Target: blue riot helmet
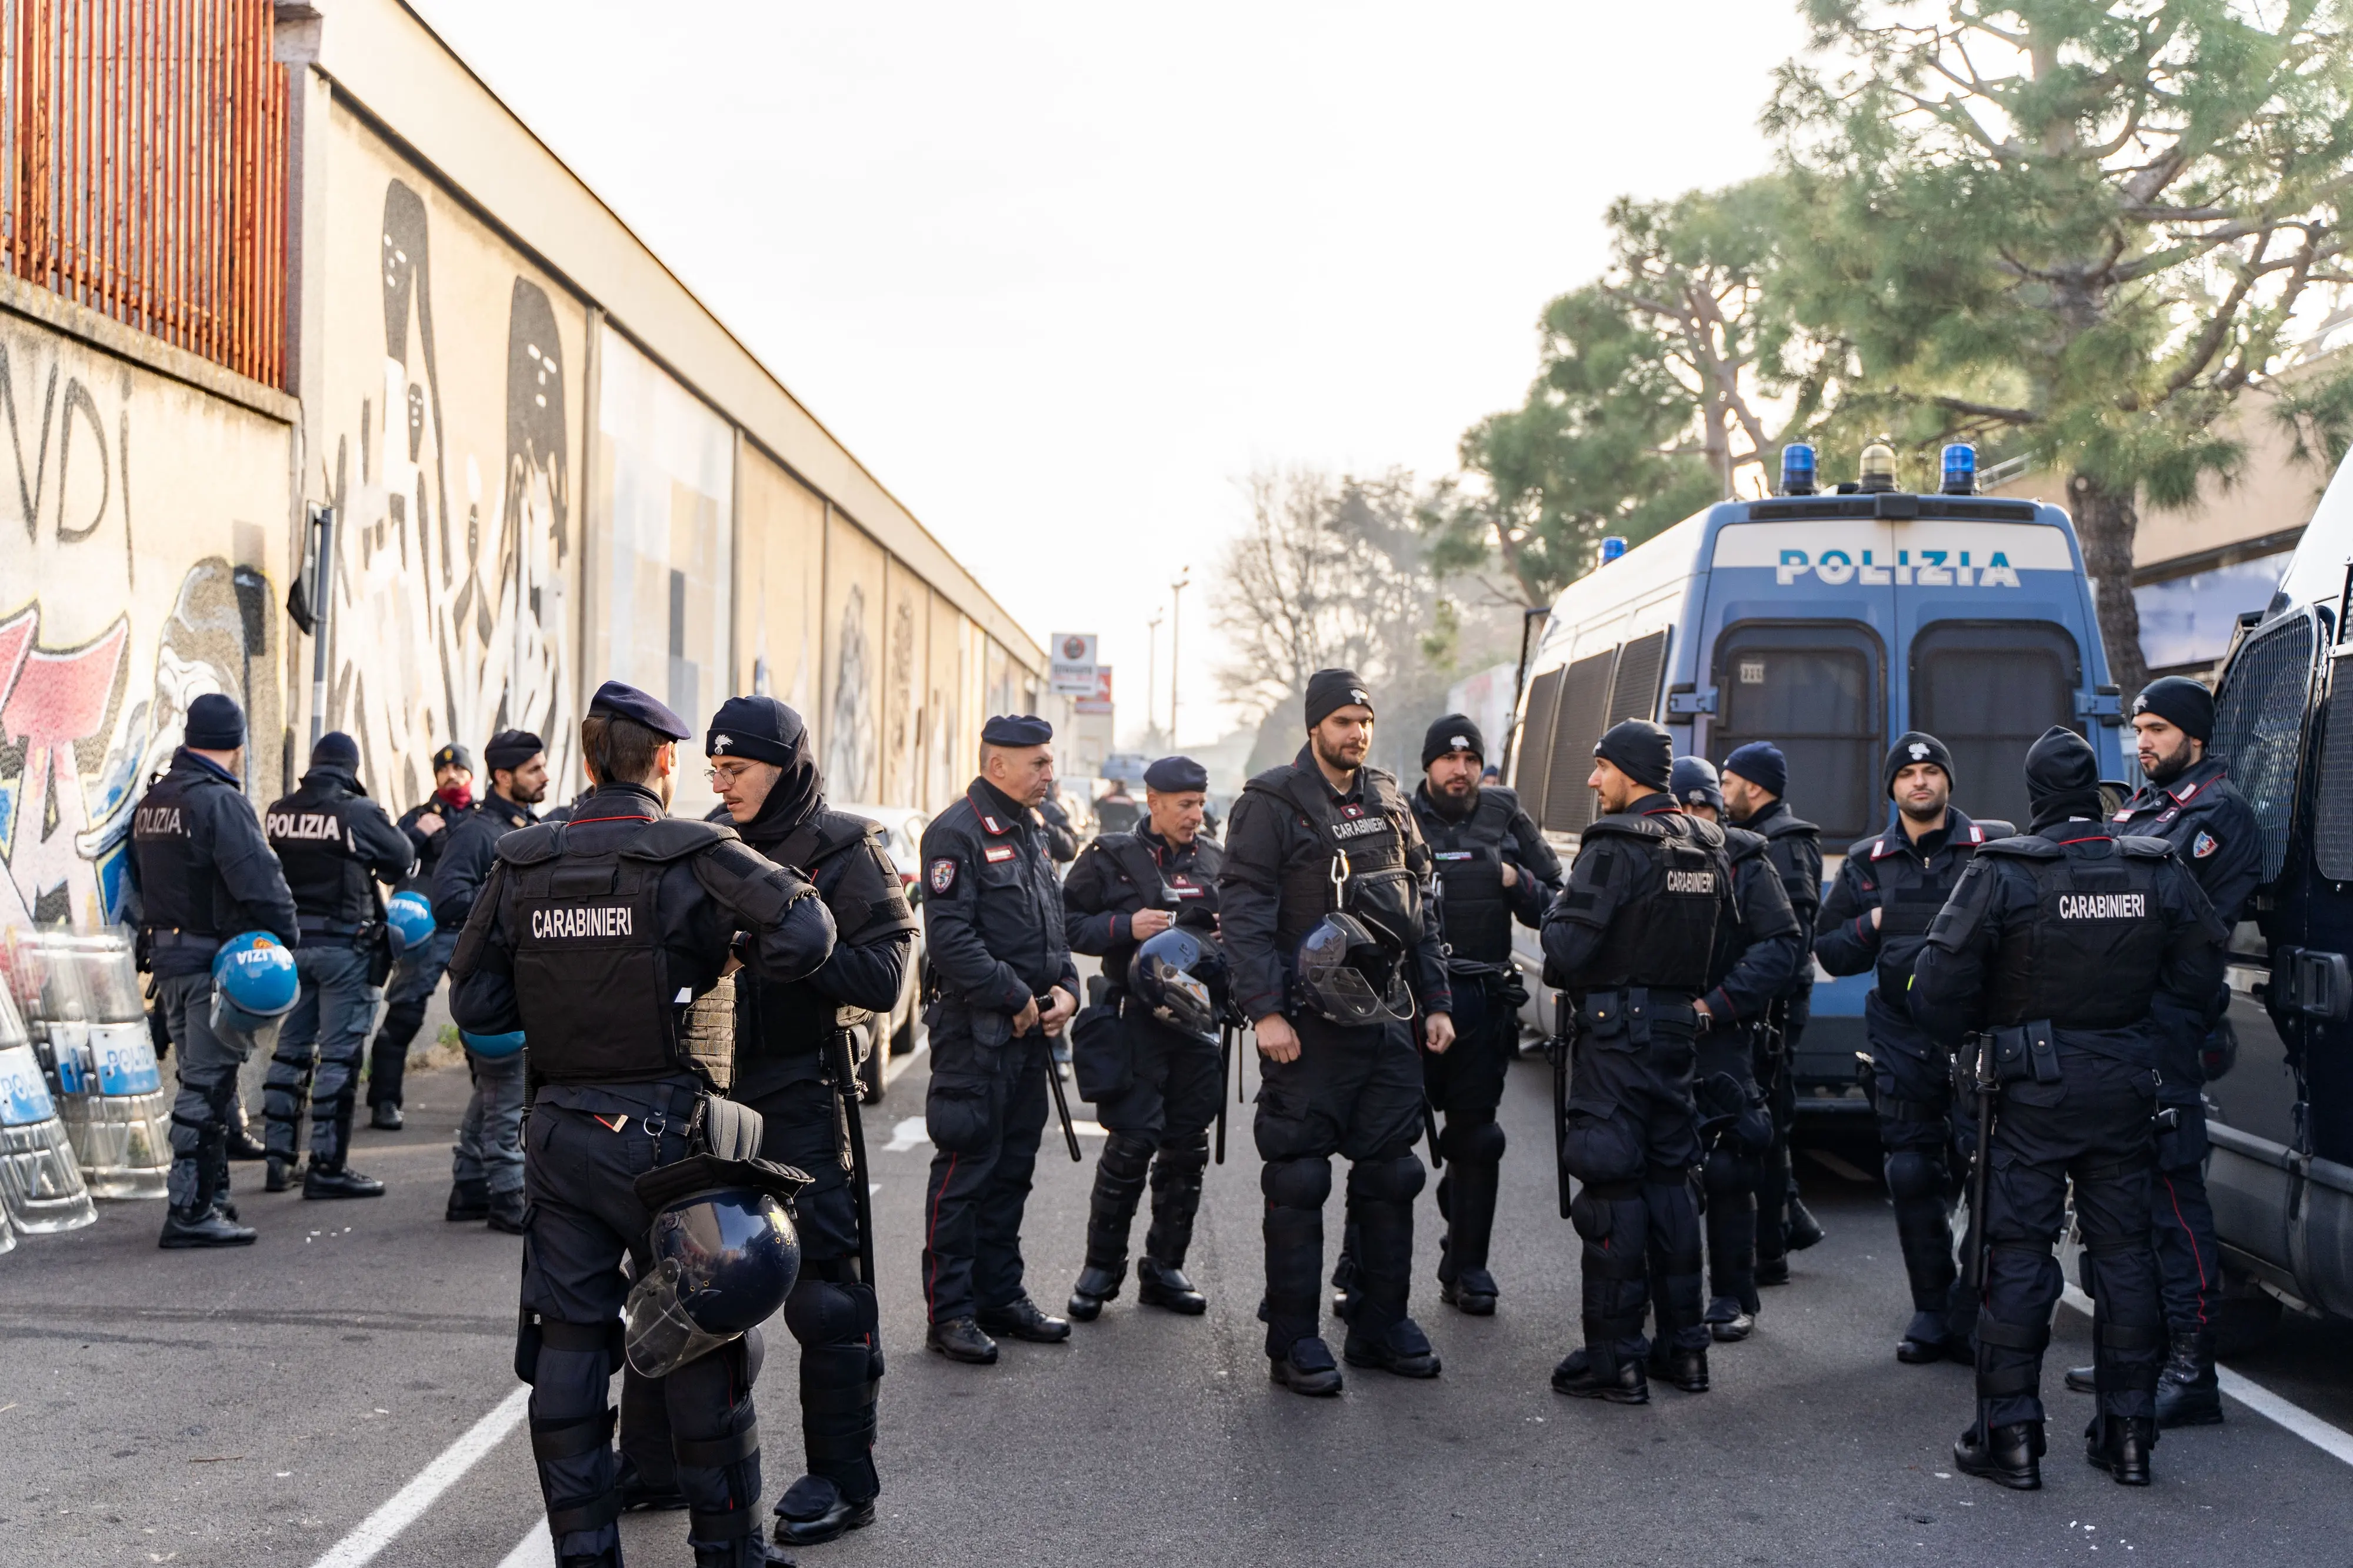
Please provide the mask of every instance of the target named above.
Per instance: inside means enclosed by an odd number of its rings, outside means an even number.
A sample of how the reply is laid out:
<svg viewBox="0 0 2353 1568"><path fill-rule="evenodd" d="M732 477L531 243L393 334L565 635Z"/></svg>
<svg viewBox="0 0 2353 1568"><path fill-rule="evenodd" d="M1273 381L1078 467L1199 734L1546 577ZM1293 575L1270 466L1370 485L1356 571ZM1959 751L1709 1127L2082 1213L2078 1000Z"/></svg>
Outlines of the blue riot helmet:
<svg viewBox="0 0 2353 1568"><path fill-rule="evenodd" d="M461 1038L465 1046L477 1056L489 1059L501 1059L514 1056L523 1048L525 1041L524 1033L520 1030L493 1034L481 1034L461 1030Z"/></svg>
<svg viewBox="0 0 2353 1568"><path fill-rule="evenodd" d="M291 951L268 931L248 931L227 941L216 952L211 967L215 984L210 1022L216 1036L244 1043L249 1048L273 1041L280 1025L299 999L301 985Z"/></svg>
<svg viewBox="0 0 2353 1568"><path fill-rule="evenodd" d="M638 1196L655 1215L648 1237L649 1265L635 1282L625 1306L625 1350L628 1363L643 1376L660 1377L744 1336L779 1310L797 1279L802 1254L788 1205L810 1178L791 1167L759 1159L730 1160L701 1153L649 1173L634 1184Z"/></svg>
<svg viewBox="0 0 2353 1568"><path fill-rule="evenodd" d="M396 958L422 947L431 940L436 925L430 900L423 892L411 889L395 893L387 902L385 921Z"/></svg>
<svg viewBox="0 0 2353 1568"><path fill-rule="evenodd" d="M1363 921L1350 913L1336 911L1326 915L1300 943L1295 966L1297 998L1333 1022L1352 1026L1410 1018L1413 1002L1407 987L1402 962Z"/></svg>
<svg viewBox="0 0 2353 1568"><path fill-rule="evenodd" d="M1139 946L1129 965L1129 984L1158 1022L1181 1032L1214 1044L1227 1007L1228 969L1222 952L1201 932L1173 926L1151 937Z"/></svg>

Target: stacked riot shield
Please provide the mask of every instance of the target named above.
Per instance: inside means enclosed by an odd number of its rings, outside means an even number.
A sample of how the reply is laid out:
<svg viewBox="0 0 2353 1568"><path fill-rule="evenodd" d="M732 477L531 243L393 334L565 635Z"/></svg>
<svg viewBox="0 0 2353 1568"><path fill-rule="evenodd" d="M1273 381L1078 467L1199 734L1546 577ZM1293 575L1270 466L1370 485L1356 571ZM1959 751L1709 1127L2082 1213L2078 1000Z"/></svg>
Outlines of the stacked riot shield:
<svg viewBox="0 0 2353 1568"><path fill-rule="evenodd" d="M95 1222L96 1212L45 1074L9 986L0 984L0 1209L16 1232L40 1234L74 1229Z"/></svg>
<svg viewBox="0 0 2353 1568"><path fill-rule="evenodd" d="M24 985L26 1019L36 1049L57 1091L58 1110L91 1195L110 1199L163 1198L172 1156L169 1142L171 1096L163 1086L129 934L116 930L86 936L48 931L20 933L12 944L12 968Z"/></svg>

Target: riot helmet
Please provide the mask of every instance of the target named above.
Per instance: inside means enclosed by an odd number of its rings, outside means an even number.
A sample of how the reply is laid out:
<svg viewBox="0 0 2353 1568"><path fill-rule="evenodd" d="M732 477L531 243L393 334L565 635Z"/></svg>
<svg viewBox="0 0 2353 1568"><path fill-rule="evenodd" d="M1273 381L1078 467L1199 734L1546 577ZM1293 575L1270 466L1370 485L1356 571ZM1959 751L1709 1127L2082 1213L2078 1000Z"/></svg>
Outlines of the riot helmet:
<svg viewBox="0 0 2353 1568"><path fill-rule="evenodd" d="M1355 915L1341 910L1326 914L1301 942L1295 969L1300 999L1335 1023L1356 1025L1409 1019L1413 1009L1401 959Z"/></svg>
<svg viewBox="0 0 2353 1568"><path fill-rule="evenodd" d="M797 1279L802 1251L787 1205L810 1178L794 1168L758 1159L733 1160L701 1153L638 1177L635 1187L655 1216L648 1237L650 1262L627 1297L624 1344L628 1363L645 1377L659 1377L739 1338L779 1310Z"/></svg>
<svg viewBox="0 0 2353 1568"><path fill-rule="evenodd" d="M387 900L385 921L395 957L398 957L430 942L436 924L429 899L421 891L409 889L396 893Z"/></svg>
<svg viewBox="0 0 2353 1568"><path fill-rule="evenodd" d="M1171 1028L1213 1043L1228 1007L1228 966L1220 949L1200 932L1173 926L1151 937L1139 947L1129 966L1129 984L1155 1019Z"/></svg>
<svg viewBox="0 0 2353 1568"><path fill-rule="evenodd" d="M300 999L301 984L291 951L268 931L245 931L225 942L216 954L211 967L214 987L210 1020L215 1035L244 1043L249 1048L273 1046L280 1026Z"/></svg>
<svg viewBox="0 0 2353 1568"><path fill-rule="evenodd" d="M514 1056L523 1048L525 1042L524 1033L521 1030L487 1034L461 1030L461 1039L466 1047L477 1056L488 1059L501 1059Z"/></svg>

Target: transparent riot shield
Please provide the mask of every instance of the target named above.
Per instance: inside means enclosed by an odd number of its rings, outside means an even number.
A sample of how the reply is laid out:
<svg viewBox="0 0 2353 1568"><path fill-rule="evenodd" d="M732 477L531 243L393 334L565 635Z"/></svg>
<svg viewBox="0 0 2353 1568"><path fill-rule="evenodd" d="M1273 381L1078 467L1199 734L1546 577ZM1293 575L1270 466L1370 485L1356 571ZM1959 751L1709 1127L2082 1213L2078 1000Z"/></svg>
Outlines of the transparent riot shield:
<svg viewBox="0 0 2353 1568"><path fill-rule="evenodd" d="M128 931L118 930L88 935L37 931L15 938L11 966L26 985L29 1030L54 1079L60 1115L92 1195L111 1199L163 1198L172 1154L168 1144L171 1094L163 1086Z"/></svg>
<svg viewBox="0 0 2353 1568"><path fill-rule="evenodd" d="M40 1234L71 1229L95 1223L96 1213L47 1079L25 1025L7 987L0 985L0 1205L17 1231Z"/></svg>

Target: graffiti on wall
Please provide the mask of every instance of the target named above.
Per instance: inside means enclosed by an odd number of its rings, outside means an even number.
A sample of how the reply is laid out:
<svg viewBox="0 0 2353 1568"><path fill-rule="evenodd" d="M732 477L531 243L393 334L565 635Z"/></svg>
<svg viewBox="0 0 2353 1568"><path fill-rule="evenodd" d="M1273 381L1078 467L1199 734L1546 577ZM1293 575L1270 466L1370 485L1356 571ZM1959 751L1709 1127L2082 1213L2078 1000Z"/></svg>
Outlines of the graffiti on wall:
<svg viewBox="0 0 2353 1568"><path fill-rule="evenodd" d="M839 797L861 802L871 798L878 742L874 716L878 670L866 624L865 593L861 584L851 584L847 590L839 627L838 659L832 707L826 731L825 772L829 792Z"/></svg>
<svg viewBox="0 0 2353 1568"><path fill-rule="evenodd" d="M29 921L95 925L119 911L131 806L180 742L187 703L209 691L227 694L248 710L257 790L276 783L281 717L273 659L274 588L258 561L265 534L254 519L285 515L284 428L227 411L48 331L14 327L0 334L0 927Z"/></svg>
<svg viewBox="0 0 2353 1568"><path fill-rule="evenodd" d="M528 728L546 739L551 773L565 777L574 743L570 587L577 552L565 388L571 371L549 295L532 279L513 276L507 310L502 430L452 427L450 375L463 374L436 331L430 213L416 190L396 177L385 186L377 274L384 323L379 389L361 398L355 431L338 441L331 488L343 521L332 603L330 721L359 741L363 774L400 805L428 792L430 752L452 739L476 752L500 728ZM460 363L498 363L479 351Z"/></svg>

